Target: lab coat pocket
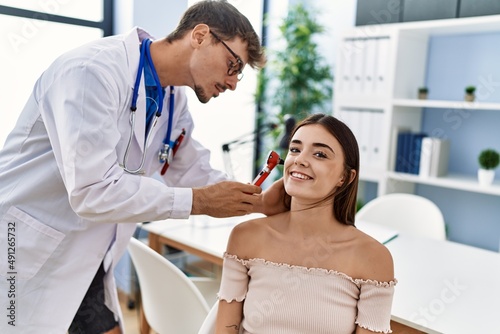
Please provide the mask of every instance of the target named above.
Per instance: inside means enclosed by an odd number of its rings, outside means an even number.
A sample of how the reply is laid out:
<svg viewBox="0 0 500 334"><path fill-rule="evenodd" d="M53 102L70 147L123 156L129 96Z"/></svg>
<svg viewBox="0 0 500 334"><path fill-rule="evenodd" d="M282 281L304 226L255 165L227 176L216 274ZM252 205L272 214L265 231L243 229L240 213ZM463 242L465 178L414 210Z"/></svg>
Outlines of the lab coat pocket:
<svg viewBox="0 0 500 334"><path fill-rule="evenodd" d="M4 230L0 235L0 276L10 276L15 275L18 280L28 280L35 276L40 269L58 246L65 236L64 234L42 223L15 207L11 207L1 219L0 225Z"/></svg>

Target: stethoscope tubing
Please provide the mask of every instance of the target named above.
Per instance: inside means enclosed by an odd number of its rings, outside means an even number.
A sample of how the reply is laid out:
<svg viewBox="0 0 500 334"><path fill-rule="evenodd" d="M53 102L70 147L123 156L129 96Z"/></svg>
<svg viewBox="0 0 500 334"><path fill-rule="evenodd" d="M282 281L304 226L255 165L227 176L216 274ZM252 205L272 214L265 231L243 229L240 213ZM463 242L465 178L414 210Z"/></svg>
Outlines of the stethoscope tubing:
<svg viewBox="0 0 500 334"><path fill-rule="evenodd" d="M155 127L158 119L161 115L163 107L163 89L154 67L149 48L152 42L148 39L143 39L141 46L141 52L136 80L135 81L131 105L130 109L131 111L129 120L131 125L131 130L125 152L122 165L123 169L128 173L133 174L143 174L142 170L144 166L147 149L150 143L153 128ZM128 157L135 127L135 119L136 115L138 94L140 82L144 67L145 58L146 58L151 69L158 91L158 108L151 121L147 119L145 124L150 124L148 128L139 167L135 169L131 169L127 167ZM170 143L174 105L174 89L171 85L170 90L169 116L167 134L163 142L168 152Z"/></svg>
<svg viewBox="0 0 500 334"><path fill-rule="evenodd" d="M125 171L131 174L142 174L141 170L143 169L145 163L146 151L147 147L149 146L151 137L152 131L148 131L146 138L143 152L141 158L140 164L138 168L134 170L128 169L126 166L126 161L128 161L128 156L130 149L131 142L133 137L133 130L132 130L129 138L124 156L123 163L123 167ZM132 129L134 129L135 125L135 112L131 112L130 119ZM159 118L156 114L153 119L153 122L150 128L153 128L156 124L158 118Z"/></svg>

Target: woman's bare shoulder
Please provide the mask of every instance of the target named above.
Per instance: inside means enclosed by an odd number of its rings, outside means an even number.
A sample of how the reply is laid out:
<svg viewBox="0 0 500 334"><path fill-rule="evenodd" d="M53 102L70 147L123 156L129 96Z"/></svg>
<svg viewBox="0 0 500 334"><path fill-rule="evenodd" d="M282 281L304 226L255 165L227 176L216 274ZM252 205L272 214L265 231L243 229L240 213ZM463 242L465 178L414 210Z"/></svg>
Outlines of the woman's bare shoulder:
<svg viewBox="0 0 500 334"><path fill-rule="evenodd" d="M242 222L235 226L231 232L228 243L227 252L231 254L236 255L241 258L246 258L251 257L252 250L259 246L261 243L265 242L266 235L268 235L270 217L264 217L262 218L257 218Z"/></svg>
<svg viewBox="0 0 500 334"><path fill-rule="evenodd" d="M358 238L357 246L355 250L355 256L358 260L360 265L358 269L357 277L364 279L376 280L382 282L386 282L394 280L394 267L392 255L388 249L381 243L370 236L360 231Z"/></svg>
<svg viewBox="0 0 500 334"><path fill-rule="evenodd" d="M236 225L233 229L231 235L241 236L246 237L252 236L257 233L261 233L265 229L268 227L270 219L269 217L263 217L261 218L257 218L245 221Z"/></svg>

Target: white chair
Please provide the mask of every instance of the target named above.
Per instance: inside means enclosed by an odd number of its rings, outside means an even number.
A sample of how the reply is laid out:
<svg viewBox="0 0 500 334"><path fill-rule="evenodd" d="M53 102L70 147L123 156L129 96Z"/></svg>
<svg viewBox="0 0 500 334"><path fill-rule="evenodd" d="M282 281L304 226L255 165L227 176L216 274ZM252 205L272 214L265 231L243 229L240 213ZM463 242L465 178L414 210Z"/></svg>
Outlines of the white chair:
<svg viewBox="0 0 500 334"><path fill-rule="evenodd" d="M187 276L177 267L165 258L139 240L132 238L128 246L128 250L138 276L143 310L146 319L150 327L157 333L197 333L208 314L210 309L206 299L194 283L196 281L204 286L206 291L214 291L214 286L218 286L218 282L210 279L196 278L191 279ZM212 288L207 288L210 284Z"/></svg>
<svg viewBox="0 0 500 334"><path fill-rule="evenodd" d="M399 232L406 233L421 237L426 237L445 241L446 237L445 224L443 216L438 206L428 199L417 195L401 193L394 193L378 197L367 203L360 209L356 215L356 221L372 222L387 226Z"/></svg>
<svg viewBox="0 0 500 334"><path fill-rule="evenodd" d="M212 307L208 314L199 331L198 334L214 334L215 332L216 319L218 310L218 306L219 302L217 301Z"/></svg>

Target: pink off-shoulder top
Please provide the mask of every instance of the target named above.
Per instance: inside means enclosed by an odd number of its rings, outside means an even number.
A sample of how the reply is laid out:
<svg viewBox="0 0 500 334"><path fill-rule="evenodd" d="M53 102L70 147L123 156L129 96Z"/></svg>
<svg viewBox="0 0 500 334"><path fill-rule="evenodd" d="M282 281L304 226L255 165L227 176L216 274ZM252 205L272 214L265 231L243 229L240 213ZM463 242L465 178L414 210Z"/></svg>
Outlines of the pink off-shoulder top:
<svg viewBox="0 0 500 334"><path fill-rule="evenodd" d="M388 282L356 279L337 271L318 268L311 268L267 261L263 259L254 259L244 260L226 253L224 257L223 272L220 290L218 296L219 300L244 302L242 329L241 333L275 334L332 333L340 334L354 333L357 325L375 332L384 333L391 333L390 326L391 307L396 280Z"/></svg>

